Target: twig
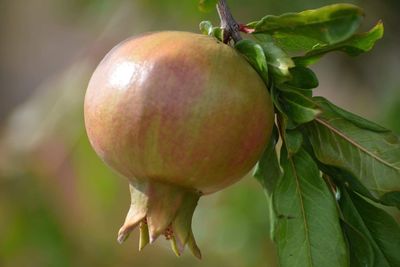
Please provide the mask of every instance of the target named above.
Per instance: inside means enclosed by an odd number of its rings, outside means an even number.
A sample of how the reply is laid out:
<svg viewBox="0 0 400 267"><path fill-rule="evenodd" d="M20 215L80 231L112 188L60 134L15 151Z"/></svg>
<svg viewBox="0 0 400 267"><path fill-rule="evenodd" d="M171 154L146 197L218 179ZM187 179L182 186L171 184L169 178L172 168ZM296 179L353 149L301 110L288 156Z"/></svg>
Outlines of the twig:
<svg viewBox="0 0 400 267"><path fill-rule="evenodd" d="M217 4L217 9L221 22L221 27L224 31L224 43L228 43L232 38L235 43L242 39L240 33L240 27L233 17L227 4L226 0L219 0Z"/></svg>

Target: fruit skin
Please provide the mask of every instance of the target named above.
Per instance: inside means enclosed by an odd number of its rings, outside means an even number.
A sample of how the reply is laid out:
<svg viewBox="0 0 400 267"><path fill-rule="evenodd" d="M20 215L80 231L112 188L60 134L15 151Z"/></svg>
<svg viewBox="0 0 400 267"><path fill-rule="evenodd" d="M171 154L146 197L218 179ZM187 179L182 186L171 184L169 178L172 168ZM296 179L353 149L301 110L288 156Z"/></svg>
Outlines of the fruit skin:
<svg viewBox="0 0 400 267"><path fill-rule="evenodd" d="M127 40L115 47L102 61L93 75L86 93L85 104L85 120L87 132L92 145L101 158L114 169L126 177L142 180L150 179L196 189L205 194L217 191L238 180L252 168L261 154L270 136L273 122L273 113L271 101L267 89L259 76L244 59L235 50L211 37L203 35L181 32L157 32Z"/></svg>
<svg viewBox="0 0 400 267"><path fill-rule="evenodd" d="M131 208L124 225L120 230L119 241L124 240L132 229L139 223L144 230L144 222L148 224L151 241L164 232L170 237L167 227L180 218L181 224L171 231L181 232L178 248L179 254L186 243L196 248L190 226L191 217L199 196L220 190L237 181L253 167L261 155L270 137L274 120L273 106L265 84L243 57L230 47L209 36L183 32L156 32L129 39L118 45L107 54L95 71L90 81L86 94L84 108L85 123L89 139L96 152L108 165L131 181ZM192 206L183 212L185 199L190 199ZM187 198L188 191L193 197Z"/></svg>

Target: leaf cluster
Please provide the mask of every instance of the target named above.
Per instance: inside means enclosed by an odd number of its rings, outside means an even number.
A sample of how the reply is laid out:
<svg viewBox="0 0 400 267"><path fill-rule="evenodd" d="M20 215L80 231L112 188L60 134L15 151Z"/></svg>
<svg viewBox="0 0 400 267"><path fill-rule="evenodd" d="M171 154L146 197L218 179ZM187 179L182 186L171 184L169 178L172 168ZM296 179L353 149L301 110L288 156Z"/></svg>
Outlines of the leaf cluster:
<svg viewBox="0 0 400 267"><path fill-rule="evenodd" d="M271 140L255 170L254 175L264 188L270 202L270 218L273 223L271 234L276 243L281 266L322 266L326 267L359 266L400 266L400 227L384 209L382 205L400 207L400 137L385 128L340 108L324 98L313 96L313 89L318 87L318 79L310 67L327 53L338 51L354 56L370 51L383 34L383 24L379 21L369 32L357 33L365 13L359 7L348 4L336 4L317 9L277 16L270 15L246 25L248 37L236 43L233 47L246 58L267 85L275 108L276 122ZM202 32L223 40L220 29L214 27L208 22L202 22L201 27Z"/></svg>

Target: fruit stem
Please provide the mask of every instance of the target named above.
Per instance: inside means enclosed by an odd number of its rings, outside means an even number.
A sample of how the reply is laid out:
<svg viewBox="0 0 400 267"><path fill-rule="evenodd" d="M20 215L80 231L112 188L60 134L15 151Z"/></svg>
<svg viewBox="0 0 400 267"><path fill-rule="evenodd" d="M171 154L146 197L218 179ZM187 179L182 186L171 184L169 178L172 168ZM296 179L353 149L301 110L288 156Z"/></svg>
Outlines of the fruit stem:
<svg viewBox="0 0 400 267"><path fill-rule="evenodd" d="M217 4L217 9L221 22L221 28L223 29L224 33L224 43L226 44L232 39L235 43L241 40L242 39L240 33L240 27L233 17L232 13L231 13L226 0L219 0Z"/></svg>

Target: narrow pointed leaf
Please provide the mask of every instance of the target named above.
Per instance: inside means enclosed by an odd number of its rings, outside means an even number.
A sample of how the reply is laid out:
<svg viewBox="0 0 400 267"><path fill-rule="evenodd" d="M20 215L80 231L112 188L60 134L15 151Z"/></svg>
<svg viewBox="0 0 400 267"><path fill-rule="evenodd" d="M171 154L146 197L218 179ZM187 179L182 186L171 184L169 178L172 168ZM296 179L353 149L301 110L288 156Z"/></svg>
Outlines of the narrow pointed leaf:
<svg viewBox="0 0 400 267"><path fill-rule="evenodd" d="M355 227L345 220L342 224L342 227L347 238L348 245L350 258L350 267L370 267L374 266L374 251L367 237Z"/></svg>
<svg viewBox="0 0 400 267"><path fill-rule="evenodd" d="M254 41L246 39L247 40L242 40L236 43L235 45L235 49L239 51L248 61L252 66L259 74L262 78L264 80L265 84L268 84L268 69L266 57L263 48L258 44Z"/></svg>
<svg viewBox="0 0 400 267"><path fill-rule="evenodd" d="M299 13L289 13L279 16L269 15L257 22L250 23L248 26L254 28L255 33L265 33L272 34L275 40L277 40L282 47L288 51L308 51L318 46L338 43L351 37L359 27L363 17L363 11L359 7L349 4L335 4L317 9L304 11Z"/></svg>
<svg viewBox="0 0 400 267"><path fill-rule="evenodd" d="M374 255L374 264L371 266L390 267L400 266L400 227L392 217L384 211L367 202L355 193L349 191L343 187L342 192L342 197L340 201L340 206L342 210L345 220L350 223L367 238L372 247Z"/></svg>
<svg viewBox="0 0 400 267"><path fill-rule="evenodd" d="M298 57L294 58L296 65L302 65L307 66L316 63L324 54L335 51L340 51L345 53L351 56L357 56L363 53L370 51L374 46L377 41L383 37L384 30L383 23L380 21L369 31L365 33L356 34L347 40L336 44L317 47L308 52L305 56Z"/></svg>
<svg viewBox="0 0 400 267"><path fill-rule="evenodd" d="M273 195L274 204L277 217L277 222L275 232L275 241L277 244L280 266L287 267L299 266L306 267L344 267L348 266L348 259L346 246L339 222L339 217L334 198L323 179L320 176L319 170L310 156L302 149L296 154L289 158L284 148L281 154L281 164L284 171L284 175L280 180Z"/></svg>
<svg viewBox="0 0 400 267"><path fill-rule="evenodd" d="M322 163L344 171L343 179L349 179L349 184L360 184L368 190L368 194L358 190L359 186L355 190L368 197L372 196L372 199L376 199L387 205L395 205L400 206L400 137L390 132L386 131L384 132L378 127L373 124L367 124L363 121L355 120L356 117L350 118L343 113L339 114L335 108L323 98L314 98L323 112L312 122L308 124L304 128L306 132L317 159Z"/></svg>

